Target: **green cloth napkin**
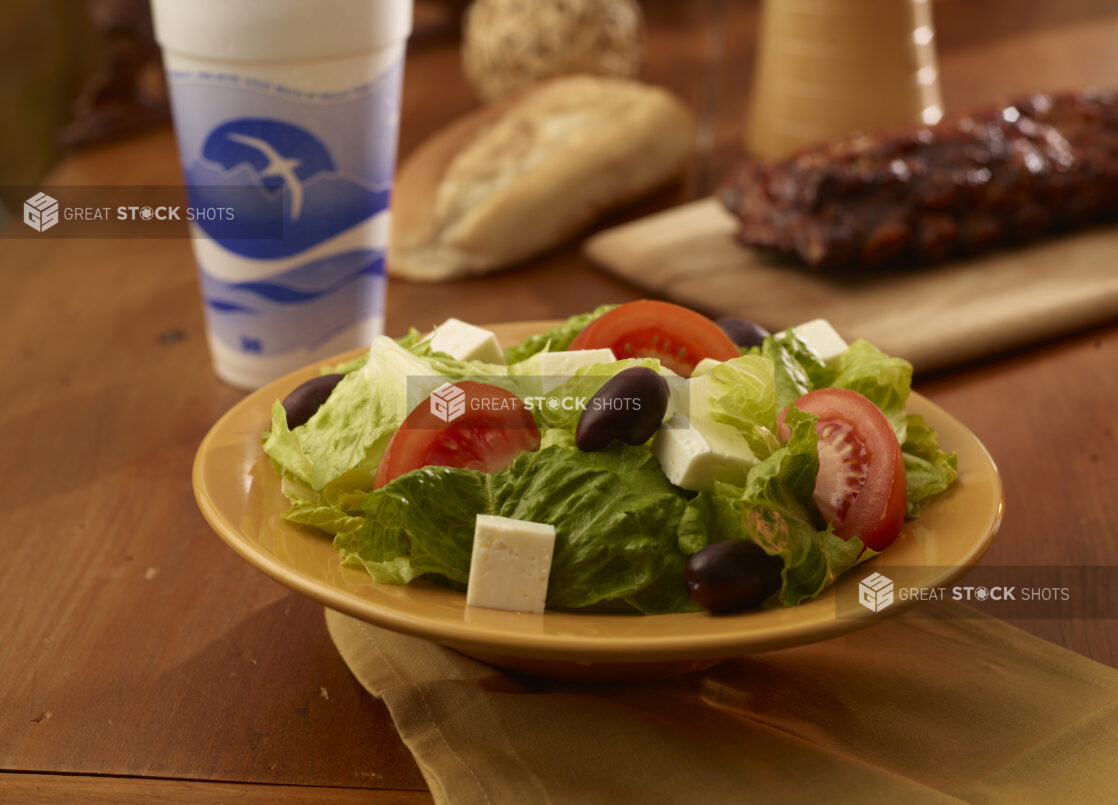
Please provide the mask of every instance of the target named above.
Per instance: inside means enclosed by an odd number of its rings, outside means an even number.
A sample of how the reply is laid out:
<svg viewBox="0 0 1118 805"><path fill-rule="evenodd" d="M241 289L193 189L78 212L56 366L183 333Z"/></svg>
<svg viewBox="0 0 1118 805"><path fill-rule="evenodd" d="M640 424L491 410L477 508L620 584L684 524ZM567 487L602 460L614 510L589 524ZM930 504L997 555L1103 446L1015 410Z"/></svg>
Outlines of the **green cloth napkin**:
<svg viewBox="0 0 1118 805"><path fill-rule="evenodd" d="M731 660L708 670L665 680L608 684L571 683L511 675L427 641L394 633L328 610L326 623L338 650L359 681L385 704L438 802L453 803L827 803L1118 803L1118 671L953 604L932 604L938 618L901 616L847 636L806 646Z"/></svg>

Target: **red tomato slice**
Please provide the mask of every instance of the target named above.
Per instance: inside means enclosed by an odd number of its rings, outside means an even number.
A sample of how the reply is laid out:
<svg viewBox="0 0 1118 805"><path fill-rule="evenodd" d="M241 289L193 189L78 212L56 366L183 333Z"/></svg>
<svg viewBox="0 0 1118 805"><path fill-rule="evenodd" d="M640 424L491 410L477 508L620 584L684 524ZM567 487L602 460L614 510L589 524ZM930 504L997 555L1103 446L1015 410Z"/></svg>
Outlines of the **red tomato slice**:
<svg viewBox="0 0 1118 805"><path fill-rule="evenodd" d="M378 489L398 476L423 466L432 465L467 468L492 473L505 469L525 450L536 450L540 444L540 435L533 417L520 398L508 391L492 385L470 381L462 381L437 391L412 411L391 439L379 464L374 483ZM460 390L462 394L445 392L447 388ZM442 398L433 405L432 400L437 396Z"/></svg>
<svg viewBox="0 0 1118 805"><path fill-rule="evenodd" d="M621 305L594 320L572 341L569 350L611 348L617 358L646 357L658 358L663 365L680 375L689 376L698 362L707 357L721 361L737 357L740 351L721 328L705 316L675 304L649 300L641 300Z"/></svg>
<svg viewBox="0 0 1118 805"><path fill-rule="evenodd" d="M900 533L904 520L906 505L906 481L902 453L890 423L877 407L861 394L844 388L823 388L804 394L794 404L798 409L818 416L817 424L819 465L813 501L823 517L834 526L836 534L845 540L857 535L868 548L879 551L891 544ZM781 438L787 439L790 434L782 413L779 418Z"/></svg>

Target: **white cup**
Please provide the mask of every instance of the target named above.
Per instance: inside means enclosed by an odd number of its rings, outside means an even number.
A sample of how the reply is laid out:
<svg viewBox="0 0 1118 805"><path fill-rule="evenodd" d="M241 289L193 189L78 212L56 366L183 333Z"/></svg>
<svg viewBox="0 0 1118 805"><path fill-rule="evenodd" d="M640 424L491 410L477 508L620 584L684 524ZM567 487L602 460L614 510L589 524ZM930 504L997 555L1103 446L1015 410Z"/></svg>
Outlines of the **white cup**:
<svg viewBox="0 0 1118 805"><path fill-rule="evenodd" d="M180 154L191 208L230 216L191 221L212 360L217 376L236 387L255 388L291 370L349 348L365 345L383 330L390 191L394 172L404 51L411 26L411 0L151 0L156 36L162 48Z"/></svg>

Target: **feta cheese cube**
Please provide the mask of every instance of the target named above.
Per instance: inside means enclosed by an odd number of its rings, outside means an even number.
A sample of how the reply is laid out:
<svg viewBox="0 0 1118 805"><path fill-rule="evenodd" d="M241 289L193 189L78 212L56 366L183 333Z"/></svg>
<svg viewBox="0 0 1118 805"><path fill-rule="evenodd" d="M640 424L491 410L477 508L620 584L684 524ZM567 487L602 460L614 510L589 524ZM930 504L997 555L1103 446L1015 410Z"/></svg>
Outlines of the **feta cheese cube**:
<svg viewBox="0 0 1118 805"><path fill-rule="evenodd" d="M467 605L532 613L544 612L550 570L556 535L555 526L497 516L479 514L476 518L474 539L467 588Z"/></svg>
<svg viewBox="0 0 1118 805"><path fill-rule="evenodd" d="M669 399L664 419L665 422L677 413L682 413L685 417L690 409L689 402L689 379L676 374L663 366L660 374L667 384L669 392Z"/></svg>
<svg viewBox="0 0 1118 805"><path fill-rule="evenodd" d="M678 487L695 491L713 491L715 480L742 485L750 468L756 464L757 460L742 436L730 426L719 423L704 423L698 427L681 414L675 414L657 433L652 443L652 450L668 479Z"/></svg>
<svg viewBox="0 0 1118 805"><path fill-rule="evenodd" d="M560 385L582 368L599 364L616 362L614 354L610 348L593 349L538 353L538 371L542 381L542 390L545 394Z"/></svg>
<svg viewBox="0 0 1118 805"><path fill-rule="evenodd" d="M435 333L429 338L432 349L443 352L461 361L482 361L493 364L506 364L505 358L495 334L489 330L467 323L455 318L449 318L435 329Z"/></svg>
<svg viewBox="0 0 1118 805"><path fill-rule="evenodd" d="M711 403L715 392L713 378L708 374L691 378L687 383L686 399L677 399L672 418L659 430L652 443L652 450L665 474L673 484L694 491L712 491L715 480L738 484L743 483L748 472L758 461L744 436L733 426L715 421L711 414Z"/></svg>
<svg viewBox="0 0 1118 805"><path fill-rule="evenodd" d="M820 356L824 362L829 361L846 351L849 346L826 319L816 319L790 328L809 348Z"/></svg>
<svg viewBox="0 0 1118 805"><path fill-rule="evenodd" d="M711 452L710 446L697 429L691 427L687 418L677 412L655 435L651 447L666 477L675 485L688 489L696 489L701 486L700 473L700 465L704 457Z"/></svg>

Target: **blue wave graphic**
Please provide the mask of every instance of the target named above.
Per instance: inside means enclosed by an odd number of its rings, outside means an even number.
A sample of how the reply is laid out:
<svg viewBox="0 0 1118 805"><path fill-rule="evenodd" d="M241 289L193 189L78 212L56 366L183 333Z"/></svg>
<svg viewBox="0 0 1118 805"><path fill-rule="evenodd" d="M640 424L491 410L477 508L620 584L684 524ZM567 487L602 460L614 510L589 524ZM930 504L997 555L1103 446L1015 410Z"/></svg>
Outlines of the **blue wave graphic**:
<svg viewBox="0 0 1118 805"><path fill-rule="evenodd" d="M364 319L383 313L385 261L383 252L360 248L297 266L279 275L262 280L234 283L223 281L207 274L203 268L201 279L210 329L218 339L235 349L261 354L279 354L303 347L313 347Z"/></svg>
<svg viewBox="0 0 1118 805"><path fill-rule="evenodd" d="M238 304L219 299L215 299L207 298L205 301L208 306L217 311L222 312L241 312L255 315L258 311Z"/></svg>
<svg viewBox="0 0 1118 805"><path fill-rule="evenodd" d="M378 256L352 273L347 274L332 284L318 290L300 290L289 285L273 281L248 282L230 285L232 289L250 292L277 303L288 304L295 304L307 302L335 292L358 277L367 274L384 275L384 260L382 256ZM367 250L357 250L330 257L304 265L296 270L301 271L308 269L326 275L339 263L346 263L355 258L359 259L374 253Z"/></svg>
<svg viewBox="0 0 1118 805"><path fill-rule="evenodd" d="M197 222L210 237L235 254L258 259L275 259L295 255L331 238L389 208L390 189L371 189L343 175L324 171L317 174L303 186L298 218L293 216L293 197L286 187L271 188L253 168L246 164L228 174L201 160L185 168L187 194L192 207L233 210L232 217Z"/></svg>

